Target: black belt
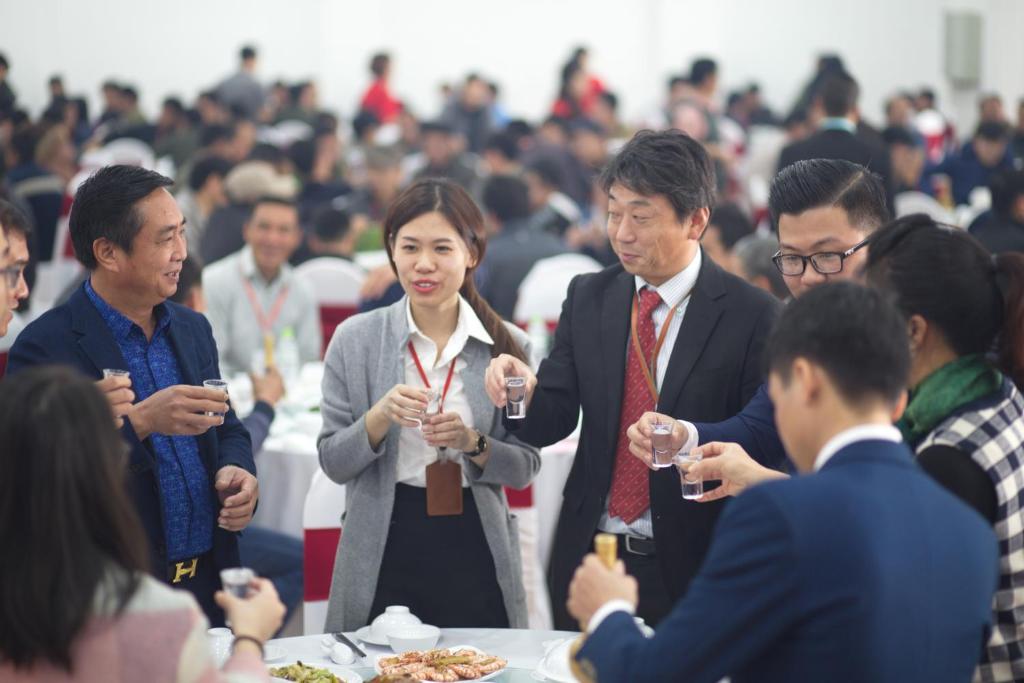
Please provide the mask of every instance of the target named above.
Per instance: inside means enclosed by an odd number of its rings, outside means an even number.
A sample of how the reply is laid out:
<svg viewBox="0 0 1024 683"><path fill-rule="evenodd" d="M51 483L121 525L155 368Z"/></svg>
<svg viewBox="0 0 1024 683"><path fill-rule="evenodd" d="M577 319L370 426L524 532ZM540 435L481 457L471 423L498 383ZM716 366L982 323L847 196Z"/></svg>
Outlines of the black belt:
<svg viewBox="0 0 1024 683"><path fill-rule="evenodd" d="M627 553L640 556L654 556L656 551L656 546L654 540L627 534L617 534L619 541L619 546L621 549L621 553Z"/></svg>

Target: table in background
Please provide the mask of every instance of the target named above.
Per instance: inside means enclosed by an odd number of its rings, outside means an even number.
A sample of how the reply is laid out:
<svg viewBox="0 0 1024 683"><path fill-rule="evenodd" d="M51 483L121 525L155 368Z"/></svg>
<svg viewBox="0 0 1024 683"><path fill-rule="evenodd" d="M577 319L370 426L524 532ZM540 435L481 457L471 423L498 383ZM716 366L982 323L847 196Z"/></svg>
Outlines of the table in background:
<svg viewBox="0 0 1024 683"><path fill-rule="evenodd" d="M442 629L442 636L436 647L445 648L460 645L470 645L507 660L508 668L504 674L494 679L500 683L535 683L532 673L545 655L547 647L557 641L578 636L578 633L560 631L500 629ZM282 659L269 664L275 666L300 660L313 666L332 663L320 647L321 635L272 640L269 644L283 647L287 655ZM346 633L348 637L358 644L368 655L367 659L347 666L367 680L376 675L372 667L377 656L393 654L390 648L371 646L356 640L354 633Z"/></svg>

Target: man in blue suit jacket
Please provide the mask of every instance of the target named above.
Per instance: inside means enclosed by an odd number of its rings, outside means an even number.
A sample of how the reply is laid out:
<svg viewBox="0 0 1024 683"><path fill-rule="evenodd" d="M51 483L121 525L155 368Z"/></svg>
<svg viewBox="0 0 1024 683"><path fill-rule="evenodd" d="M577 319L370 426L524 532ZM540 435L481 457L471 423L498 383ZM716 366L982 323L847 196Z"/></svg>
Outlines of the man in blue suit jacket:
<svg viewBox="0 0 1024 683"><path fill-rule="evenodd" d="M794 163L778 173L770 189L769 208L779 235L780 249L776 262L794 299L820 284L859 278L867 257L866 238L891 219L882 180L862 166L847 161L832 159L814 159ZM688 415L674 414L685 429L676 430L674 449L690 450L699 444L715 442L737 443L764 466L779 469L787 464L786 455L778 436L773 417L773 407L766 386L761 385L739 414L720 422L687 422ZM651 465L650 424L655 421L672 421L670 416L647 413L628 430L632 453Z"/></svg>
<svg viewBox="0 0 1024 683"><path fill-rule="evenodd" d="M788 306L768 343L769 385L781 437L798 470L812 475L756 486L735 499L721 516L706 561L686 594L649 640L640 633L631 616L636 584L618 567L608 570L591 554L577 572L570 589L569 611L591 631L576 658L599 681L717 681L727 675L734 681L808 681L892 683L970 681L988 634L993 593L997 580L997 546L988 523L917 469L890 420L904 407L904 387L910 364L904 320L883 295L848 282L818 288Z"/></svg>
<svg viewBox="0 0 1024 683"><path fill-rule="evenodd" d="M77 257L90 272L90 277L67 303L46 313L21 332L10 352L8 371L14 373L28 366L65 363L99 380L107 369L129 370L131 387L106 387L124 438L130 447L127 483L150 542L151 569L156 576L193 593L213 624L223 623L223 614L212 599L219 586L219 568L239 565L236 533L250 521L259 491L248 433L228 406L224 392L202 388L203 380L219 377L216 347L206 318L165 299L173 293L186 252L183 216L166 188L173 181L150 171L125 165L103 168L83 184L76 195L69 223Z"/></svg>

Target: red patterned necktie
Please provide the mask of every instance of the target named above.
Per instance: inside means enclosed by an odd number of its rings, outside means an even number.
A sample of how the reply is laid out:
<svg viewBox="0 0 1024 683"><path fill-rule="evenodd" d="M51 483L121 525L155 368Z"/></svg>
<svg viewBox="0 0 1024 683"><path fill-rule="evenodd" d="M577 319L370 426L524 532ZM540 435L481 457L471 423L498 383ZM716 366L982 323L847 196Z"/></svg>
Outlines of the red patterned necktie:
<svg viewBox="0 0 1024 683"><path fill-rule="evenodd" d="M649 471L645 464L629 451L628 428L640 419L644 412L656 409L641 363L646 363L650 367L656 342L652 313L662 301L658 292L645 286L639 293L640 299L637 321L637 335L644 358L639 358L634 344L630 341L628 348L623 396L615 463L609 502L609 515L620 518L628 524L636 520L649 506Z"/></svg>

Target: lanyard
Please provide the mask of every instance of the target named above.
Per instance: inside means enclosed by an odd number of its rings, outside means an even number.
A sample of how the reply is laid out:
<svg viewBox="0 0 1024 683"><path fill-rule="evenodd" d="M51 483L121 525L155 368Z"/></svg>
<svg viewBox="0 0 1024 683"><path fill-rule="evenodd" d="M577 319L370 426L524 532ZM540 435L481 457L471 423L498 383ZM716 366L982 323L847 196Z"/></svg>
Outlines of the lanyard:
<svg viewBox="0 0 1024 683"><path fill-rule="evenodd" d="M431 386L414 346L411 340L408 343L408 348L423 382L426 388L430 390ZM444 402L450 387L452 380L457 357L451 361L447 376L439 402L439 412L443 412Z"/></svg>
<svg viewBox="0 0 1024 683"><path fill-rule="evenodd" d="M284 285L272 305L269 315L265 313L258 299L257 294L254 288L247 277L242 272L242 282L252 308L262 332L266 335L272 332L273 327L279 316L289 292L289 285Z"/></svg>
<svg viewBox="0 0 1024 683"><path fill-rule="evenodd" d="M669 327L678 307L672 307L668 316L664 322L653 352L652 360L649 365L644 354L639 340L637 328L638 308L638 293L633 299L631 313L631 337L635 352L640 360L640 365L656 408L657 407L659 396L656 380L657 374L657 360L661 349L665 341Z"/></svg>

